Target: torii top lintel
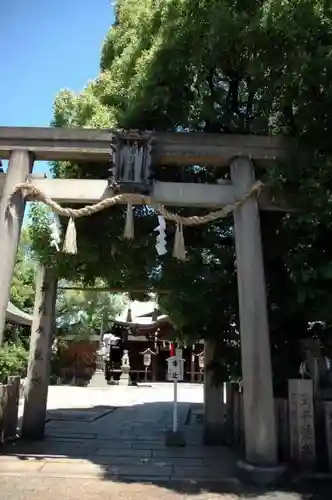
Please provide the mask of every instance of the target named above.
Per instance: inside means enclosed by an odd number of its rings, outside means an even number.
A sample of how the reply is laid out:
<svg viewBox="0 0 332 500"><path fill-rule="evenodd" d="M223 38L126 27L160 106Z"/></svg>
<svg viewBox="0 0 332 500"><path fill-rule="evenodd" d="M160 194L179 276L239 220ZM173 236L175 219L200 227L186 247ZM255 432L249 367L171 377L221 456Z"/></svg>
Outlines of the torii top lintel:
<svg viewBox="0 0 332 500"><path fill-rule="evenodd" d="M180 165L203 164L213 166L227 165L234 156L245 156L255 160L273 160L284 156L291 147L291 143L288 139L279 137L246 135L194 133L186 132L168 133L150 132L154 145L152 156L153 161L163 165ZM98 129L18 127L2 127L0 129L0 159L8 159L11 151L22 149L30 151L33 155L35 160L77 160L105 162L109 161L110 145L115 138L129 136L136 131L120 132Z"/></svg>

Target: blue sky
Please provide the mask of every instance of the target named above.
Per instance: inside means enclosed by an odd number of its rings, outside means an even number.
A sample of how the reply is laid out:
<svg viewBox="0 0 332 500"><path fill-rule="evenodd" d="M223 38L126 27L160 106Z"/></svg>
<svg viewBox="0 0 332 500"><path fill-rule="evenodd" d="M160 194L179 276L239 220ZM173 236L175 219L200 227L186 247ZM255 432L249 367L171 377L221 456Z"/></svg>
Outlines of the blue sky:
<svg viewBox="0 0 332 500"><path fill-rule="evenodd" d="M15 126L49 126L52 119L52 106L57 93L65 87L78 92L92 79L98 75L99 69L100 50L107 31L113 21L113 9L109 0L0 0L0 56L1 66L0 91L0 125ZM43 162L36 162L34 172L48 172L47 164Z"/></svg>

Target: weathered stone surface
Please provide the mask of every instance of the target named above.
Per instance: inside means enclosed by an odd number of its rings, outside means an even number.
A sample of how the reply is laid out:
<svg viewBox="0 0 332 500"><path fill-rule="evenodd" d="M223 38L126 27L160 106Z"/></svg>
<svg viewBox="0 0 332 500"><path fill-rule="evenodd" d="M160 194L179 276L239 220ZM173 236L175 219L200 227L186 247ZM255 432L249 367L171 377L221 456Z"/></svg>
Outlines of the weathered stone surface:
<svg viewBox="0 0 332 500"><path fill-rule="evenodd" d="M213 467L199 466L200 467L183 464L182 466L174 467L173 475L175 478L190 479L201 480L199 479L213 478L220 477L223 473L222 468L217 466ZM230 471L225 471L228 472Z"/></svg>
<svg viewBox="0 0 332 500"><path fill-rule="evenodd" d="M210 370L206 370L204 376L204 441L206 445L216 445L224 443L225 421L225 406L223 400L223 386L215 386L212 373ZM204 341L204 354L206 366L210 364L213 359L214 345L212 341Z"/></svg>
<svg viewBox="0 0 332 500"><path fill-rule="evenodd" d="M174 432L171 430L166 432L165 442L166 446L173 447L185 447L186 443L185 437L183 432L181 431Z"/></svg>
<svg viewBox="0 0 332 500"><path fill-rule="evenodd" d="M243 461L237 461L237 468L240 473L241 478L245 481L261 486L270 486L275 485L281 482L284 478L287 470L285 466L277 465L279 466L262 467L249 464Z"/></svg>
<svg viewBox="0 0 332 500"><path fill-rule="evenodd" d="M202 425L184 425L182 428L188 440L188 448L167 448L164 442L166 430L165 426L172 414L171 391L169 391L169 402L154 400L158 397L167 398L167 387L157 391L153 388L142 388L134 394L131 387L128 387L120 393L124 403L129 404L95 421L54 421L47 424L48 430L56 435L48 436L45 441L37 443L17 442L15 446L7 447L5 453L16 454L20 453L22 457L45 465L41 471L45 479L49 476L62 477L89 477L123 481L168 481L172 478L181 479L180 470L184 472L188 480L197 480L197 469L202 480L218 480L225 477L230 470L230 464L235 464L234 455L225 447L207 448L197 444L197 437L202 435ZM51 387L49 392L59 392L59 402L57 403L51 398L52 409L50 414L56 414L55 405L58 403L60 418L64 408L83 408L86 400L90 406L94 397L95 407L100 409L112 399L116 398L116 391L111 395L108 390L87 389ZM194 392L202 389L197 386L186 393L188 400ZM185 385L179 392L180 397L187 390ZM186 401L184 408L188 409L191 405ZM136 398L137 404L133 404L133 393ZM71 395L66 399L61 393ZM140 400L142 392L146 399ZM8 460L14 461L9 454ZM131 428L130 433L125 428Z"/></svg>
<svg viewBox="0 0 332 500"><path fill-rule="evenodd" d="M163 450L165 447L165 442L163 441L141 441L137 440L131 442L131 446L133 449L150 450Z"/></svg>
<svg viewBox="0 0 332 500"><path fill-rule="evenodd" d="M121 456L142 457L149 457L153 456L151 450L126 449L120 448L104 448L100 449L97 449L95 456Z"/></svg>
<svg viewBox="0 0 332 500"><path fill-rule="evenodd" d="M325 402L324 404L325 416L325 432L327 448L328 458L328 465L330 472L332 469L332 402Z"/></svg>
<svg viewBox="0 0 332 500"><path fill-rule="evenodd" d="M156 450L152 451L153 457L167 457L176 458L181 457L202 458L202 459L211 457L216 458L223 458L226 456L230 457L234 455L226 448L216 447L210 449L203 447L196 447L192 447L178 448L166 448L163 450Z"/></svg>
<svg viewBox="0 0 332 500"><path fill-rule="evenodd" d="M307 379L293 379L288 381L289 387L289 418L290 440L290 451L292 460L303 465L312 466L315 461L315 438L314 417L313 394L313 384L311 380Z"/></svg>

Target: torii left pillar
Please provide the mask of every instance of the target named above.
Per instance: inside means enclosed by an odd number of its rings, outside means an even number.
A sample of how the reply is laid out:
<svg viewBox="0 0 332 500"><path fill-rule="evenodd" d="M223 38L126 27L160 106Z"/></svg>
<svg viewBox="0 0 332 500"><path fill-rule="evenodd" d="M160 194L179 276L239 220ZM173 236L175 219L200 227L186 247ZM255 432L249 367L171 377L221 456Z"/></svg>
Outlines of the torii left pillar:
<svg viewBox="0 0 332 500"><path fill-rule="evenodd" d="M38 270L33 318L31 330L30 347L27 375L27 382L24 395L25 399L21 437L25 439L40 440L44 438L47 404L47 400L50 371L50 361L54 324L57 283L56 277L53 269L42 267Z"/></svg>
<svg viewBox="0 0 332 500"><path fill-rule="evenodd" d="M21 228L23 220L25 207L25 202L20 193L16 193L11 200L10 212L8 206L9 197L15 186L20 183L25 182L33 167L33 159L31 153L25 150L14 150L10 156L8 169L6 174L4 187L0 201L0 281L1 285L0 290L0 346L3 342L6 318L6 312L10 295L10 290L20 236Z"/></svg>

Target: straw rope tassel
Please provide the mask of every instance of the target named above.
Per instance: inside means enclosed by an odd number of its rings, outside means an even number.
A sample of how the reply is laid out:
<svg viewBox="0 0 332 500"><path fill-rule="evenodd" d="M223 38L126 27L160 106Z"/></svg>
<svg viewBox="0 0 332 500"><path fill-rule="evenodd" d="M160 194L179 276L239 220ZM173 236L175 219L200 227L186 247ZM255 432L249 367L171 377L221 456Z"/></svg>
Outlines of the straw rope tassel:
<svg viewBox="0 0 332 500"><path fill-rule="evenodd" d="M172 254L174 258L178 259L180 261L185 261L186 259L186 255L184 239L183 230L183 226L181 223L177 223L175 235L174 239L173 254Z"/></svg>
<svg viewBox="0 0 332 500"><path fill-rule="evenodd" d="M77 254L77 248L76 231L75 222L73 217L70 217L69 220L66 232L65 237L63 248L63 252L69 254Z"/></svg>
<svg viewBox="0 0 332 500"><path fill-rule="evenodd" d="M15 186L9 196L6 216L10 216L10 211L12 199L16 192L20 192L24 198L33 201L42 202L58 215L70 218L68 225L63 248L64 252L73 254L77 253L76 232L74 219L78 217L90 216L119 203L127 202L127 209L126 224L124 232L124 238L129 239L134 238L134 226L132 204L143 204L150 205L154 208L166 219L173 222L177 225L174 242L173 256L181 261L186 260L184 239L183 234L183 225L190 226L197 226L203 224L209 223L227 216L234 211L253 195L257 197L265 187L261 181L256 181L244 195L242 198L220 209L201 216L195 216L183 217L175 213L169 211L163 206L157 203L149 196L140 194L128 193L119 194L102 200L93 205L87 205L78 209L69 208L63 207L50 198L37 187L28 182L20 183Z"/></svg>
<svg viewBox="0 0 332 500"><path fill-rule="evenodd" d="M134 239L134 220L132 203L128 202L127 204L126 221L123 235L125 239L131 240Z"/></svg>

